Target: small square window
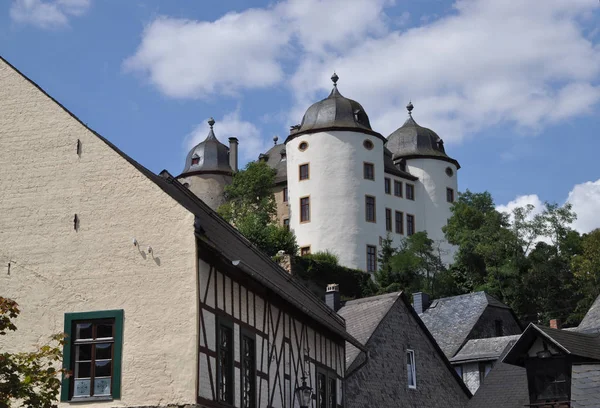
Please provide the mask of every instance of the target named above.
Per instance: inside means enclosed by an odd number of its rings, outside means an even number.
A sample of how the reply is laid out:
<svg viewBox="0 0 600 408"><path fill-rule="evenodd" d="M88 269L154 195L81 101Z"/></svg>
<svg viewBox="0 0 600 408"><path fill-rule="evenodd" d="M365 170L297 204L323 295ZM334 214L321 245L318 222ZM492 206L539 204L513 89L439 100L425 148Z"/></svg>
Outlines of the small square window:
<svg viewBox="0 0 600 408"><path fill-rule="evenodd" d="M385 194L391 194L391 182L390 178L385 178L384 181Z"/></svg>
<svg viewBox="0 0 600 408"><path fill-rule="evenodd" d="M406 199L413 200L414 200L414 185L406 183Z"/></svg>
<svg viewBox="0 0 600 408"><path fill-rule="evenodd" d="M449 203L453 203L454 201L454 190L450 188L447 188L447 192L446 190L447 196L447 202Z"/></svg>
<svg viewBox="0 0 600 408"><path fill-rule="evenodd" d="M301 256L307 255L311 253L311 251L310 246L307 246L300 248L300 252Z"/></svg>
<svg viewBox="0 0 600 408"><path fill-rule="evenodd" d="M309 178L309 165L310 164L307 163L299 165L299 180L308 180Z"/></svg>
<svg viewBox="0 0 600 408"><path fill-rule="evenodd" d="M402 182L394 180L394 195L398 197L402 197L403 196L402 191Z"/></svg>
<svg viewBox="0 0 600 408"><path fill-rule="evenodd" d="M366 163L365 161L364 166L363 172L364 174L364 179L373 180L375 179L374 172L374 165L371 163Z"/></svg>
<svg viewBox="0 0 600 408"><path fill-rule="evenodd" d="M406 354L407 364L408 386L408 387L412 389L416 389L417 386L416 381L415 355L413 350L407 350Z"/></svg>

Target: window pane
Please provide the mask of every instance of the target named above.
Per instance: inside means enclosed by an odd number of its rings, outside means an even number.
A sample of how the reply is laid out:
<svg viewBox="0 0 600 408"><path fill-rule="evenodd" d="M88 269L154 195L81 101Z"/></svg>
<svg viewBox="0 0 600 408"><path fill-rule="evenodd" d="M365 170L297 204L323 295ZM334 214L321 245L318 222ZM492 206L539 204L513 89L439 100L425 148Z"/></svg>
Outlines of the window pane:
<svg viewBox="0 0 600 408"><path fill-rule="evenodd" d="M228 327L220 324L219 331L219 336L218 369L219 375L218 382L219 400L228 403L233 403L233 367L232 330Z"/></svg>
<svg viewBox="0 0 600 408"><path fill-rule="evenodd" d="M111 359L112 357L112 343L98 343L100 344L96 344L96 354L95 358L99 360L106 359Z"/></svg>
<svg viewBox="0 0 600 408"><path fill-rule="evenodd" d="M106 378L100 378L96 377L94 380L94 395L97 396L103 396L110 395L110 387L111 379L110 377Z"/></svg>
<svg viewBox="0 0 600 408"><path fill-rule="evenodd" d="M90 323L78 323L76 326L76 334L75 338L78 339L92 339L93 337L92 328L92 324Z"/></svg>
<svg viewBox="0 0 600 408"><path fill-rule="evenodd" d="M243 372L242 395L242 408L251 408L255 407L255 374L254 370L255 362L255 344L253 339L246 336L242 336L242 356Z"/></svg>
<svg viewBox="0 0 600 408"><path fill-rule="evenodd" d="M90 378L91 376L91 362L80 362L75 364L74 377L77 378Z"/></svg>
<svg viewBox="0 0 600 408"><path fill-rule="evenodd" d="M80 345L76 346L75 357L75 361L91 361L92 350L91 352L92 345L90 344L86 344L84 345Z"/></svg>
<svg viewBox="0 0 600 408"><path fill-rule="evenodd" d="M330 378L329 381L329 386L328 390L329 396L329 407L334 408L337 406L336 391L337 391L336 386L336 381L334 378Z"/></svg>
<svg viewBox="0 0 600 408"><path fill-rule="evenodd" d="M113 324L111 323L99 323L101 324L97 324L97 331L96 338L112 338L113 336Z"/></svg>
<svg viewBox="0 0 600 408"><path fill-rule="evenodd" d="M91 380L89 379L78 379L74 380L74 385L73 396L75 397L79 397L90 396L90 384Z"/></svg>
<svg viewBox="0 0 600 408"><path fill-rule="evenodd" d="M324 374L322 373L318 373L317 392L318 408L327 408L326 401L326 378Z"/></svg>
<svg viewBox="0 0 600 408"><path fill-rule="evenodd" d="M95 376L100 377L109 377L111 374L111 365L112 365L110 360L105 360L101 361L96 361L95 364Z"/></svg>

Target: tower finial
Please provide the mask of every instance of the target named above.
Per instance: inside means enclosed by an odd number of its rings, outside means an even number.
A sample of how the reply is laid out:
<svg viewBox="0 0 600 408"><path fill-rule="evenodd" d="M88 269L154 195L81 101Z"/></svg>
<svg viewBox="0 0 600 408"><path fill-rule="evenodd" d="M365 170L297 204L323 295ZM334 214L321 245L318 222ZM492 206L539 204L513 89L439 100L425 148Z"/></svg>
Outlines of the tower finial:
<svg viewBox="0 0 600 408"><path fill-rule="evenodd" d="M212 130L215 123L215 121L211 116L208 121L208 123L211 129Z"/></svg>
<svg viewBox="0 0 600 408"><path fill-rule="evenodd" d="M414 107L411 101L410 100L407 106L406 105L406 109L407 109L410 116L412 116L412 111L414 108Z"/></svg>
<svg viewBox="0 0 600 408"><path fill-rule="evenodd" d="M335 71L334 72L332 76L331 75L331 79L333 82L335 87L337 87L337 81L339 80L339 76L337 75Z"/></svg>
<svg viewBox="0 0 600 408"><path fill-rule="evenodd" d="M278 139L279 139L277 135L275 135L274 137L273 135L273 140L275 145L277 145Z"/></svg>

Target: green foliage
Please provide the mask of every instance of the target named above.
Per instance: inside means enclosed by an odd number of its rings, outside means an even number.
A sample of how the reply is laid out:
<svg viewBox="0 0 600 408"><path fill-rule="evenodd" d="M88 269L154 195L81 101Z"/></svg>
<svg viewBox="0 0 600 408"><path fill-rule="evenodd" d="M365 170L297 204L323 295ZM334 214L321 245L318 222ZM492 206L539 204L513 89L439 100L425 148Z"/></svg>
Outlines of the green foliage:
<svg viewBox="0 0 600 408"><path fill-rule="evenodd" d="M62 360L62 346L64 342L64 335L60 334L51 337L49 344L38 347L36 351L30 352L14 353L0 352L0 407L8 408L14 405L32 408L50 408L57 407L57 399L60 389L61 383L59 378L61 374L67 374L63 369L56 369ZM7 335L9 330L14 332L17 328L13 322L19 313L18 304L12 300L0 297L0 335Z"/></svg>
<svg viewBox="0 0 600 408"><path fill-rule="evenodd" d="M236 227L245 237L268 255L273 257L280 249L289 254L295 254L298 250L294 233L282 226L277 224L276 215L276 205L272 190L276 171L268 166L265 162L249 162L245 169L234 174L231 184L225 187L225 194L226 202L218 209L218 213L226 220Z"/></svg>
<svg viewBox="0 0 600 408"><path fill-rule="evenodd" d="M577 285L580 289L581 299L578 304L575 313L575 318L582 318L600 292L600 229L596 229L582 237L581 244L580 253L573 256L571 260L571 266Z"/></svg>

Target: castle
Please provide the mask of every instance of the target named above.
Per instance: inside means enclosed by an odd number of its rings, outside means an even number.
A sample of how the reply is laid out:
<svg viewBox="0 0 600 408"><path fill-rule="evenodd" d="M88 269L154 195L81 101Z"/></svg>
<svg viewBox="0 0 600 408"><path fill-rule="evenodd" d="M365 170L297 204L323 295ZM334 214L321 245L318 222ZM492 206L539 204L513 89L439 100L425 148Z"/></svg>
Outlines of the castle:
<svg viewBox="0 0 600 408"><path fill-rule="evenodd" d="M444 263L451 262L454 248L445 241L442 229L451 215L450 209L457 192L457 171L460 167L459 162L446 154L443 141L435 132L417 124L412 115L413 105L408 103L408 120L387 138L372 129L367 113L359 103L340 94L337 84L339 77L334 73L332 77L333 88L329 96L309 107L299 125L294 125L283 144L277 144L278 139L274 138L275 146L258 157L277 171L273 190L277 205L278 221L295 231L301 254L329 250L339 257L340 264L372 273L377 270L377 255L382 239L389 235L397 247L403 238L424 230L438 245ZM238 169L238 139L229 138L229 147L219 142L213 131L214 120L210 119L210 132L206 139L191 149L187 156L184 171L176 178L215 210L223 202L223 190Z"/></svg>

